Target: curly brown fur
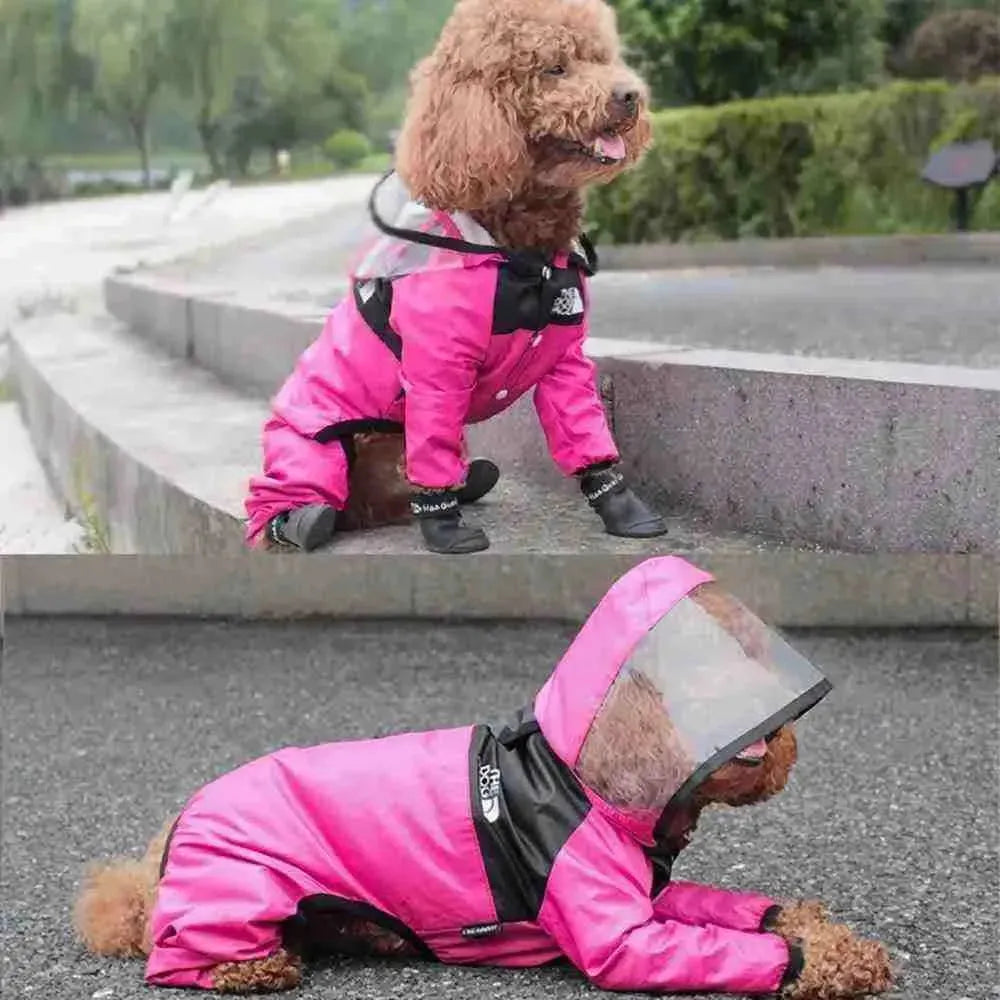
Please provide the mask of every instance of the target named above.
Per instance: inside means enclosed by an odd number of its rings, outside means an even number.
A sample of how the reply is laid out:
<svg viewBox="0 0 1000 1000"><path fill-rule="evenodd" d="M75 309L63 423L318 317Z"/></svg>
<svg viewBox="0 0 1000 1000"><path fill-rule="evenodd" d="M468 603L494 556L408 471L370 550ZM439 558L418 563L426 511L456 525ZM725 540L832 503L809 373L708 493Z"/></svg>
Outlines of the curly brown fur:
<svg viewBox="0 0 1000 1000"><path fill-rule="evenodd" d="M408 522L411 517L409 503L413 488L406 482L403 434L373 434L355 436L354 443L355 454L350 475L350 495L348 504L337 524L339 530L369 529Z"/></svg>
<svg viewBox="0 0 1000 1000"><path fill-rule="evenodd" d="M302 976L301 960L283 949L264 959L221 964L212 970L211 976L214 989L224 993L261 993L285 991L296 987L300 984Z"/></svg>
<svg viewBox="0 0 1000 1000"><path fill-rule="evenodd" d="M414 70L409 104L397 148L397 169L413 195L432 208L470 212L503 244L517 248L564 249L579 230L583 208L582 190L609 181L636 162L651 143L647 87L623 61L615 13L603 0L555 3L550 0L459 0L432 53ZM624 137L627 157L619 163L605 164L581 151L579 144L590 145L604 133ZM629 91L638 99L630 106L621 99Z"/></svg>
<svg viewBox="0 0 1000 1000"><path fill-rule="evenodd" d="M802 947L805 960L803 974L786 991L787 996L812 1000L830 1000L834 998L862 996L884 992L893 985L894 975L888 953L881 943L857 938L847 926L833 922L824 904L814 899L783 903L774 917L767 922L764 929Z"/></svg>
<svg viewBox="0 0 1000 1000"><path fill-rule="evenodd" d="M577 763L577 771L582 781L610 804L619 808L640 811L661 810L692 769L693 763L664 709L660 692L647 677L638 673L624 675L615 683L585 741Z"/></svg>
<svg viewBox="0 0 1000 1000"><path fill-rule="evenodd" d="M695 801L703 805L716 804L736 807L760 803L768 800L785 788L797 759L797 739L793 724L787 724L779 729L769 741L766 753L759 763L750 766L734 761L722 766L705 779L694 794Z"/></svg>
<svg viewBox="0 0 1000 1000"><path fill-rule="evenodd" d="M124 957L141 957L150 953L149 919L155 900L161 859L172 821L167 823L150 843L142 859L138 861L121 858L93 865L87 870L74 909L74 925L78 935L90 952L101 955Z"/></svg>
<svg viewBox="0 0 1000 1000"><path fill-rule="evenodd" d="M784 903L772 919L768 922L765 929L790 941L803 937L810 930L821 924L827 924L832 920L825 904L817 900L804 900Z"/></svg>
<svg viewBox="0 0 1000 1000"><path fill-rule="evenodd" d="M882 943L857 937L847 926L820 920L809 920L799 925L799 943L803 950L804 966L801 975L782 994L795 1000L842 1000L879 994L887 991L893 986L894 976L888 952Z"/></svg>

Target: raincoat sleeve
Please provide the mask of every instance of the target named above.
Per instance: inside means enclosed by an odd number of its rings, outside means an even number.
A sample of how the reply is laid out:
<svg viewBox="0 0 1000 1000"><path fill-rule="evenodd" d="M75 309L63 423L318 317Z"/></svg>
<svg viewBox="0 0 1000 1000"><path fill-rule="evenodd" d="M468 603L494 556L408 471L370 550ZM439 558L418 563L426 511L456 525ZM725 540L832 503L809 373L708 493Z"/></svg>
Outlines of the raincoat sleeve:
<svg viewBox="0 0 1000 1000"><path fill-rule="evenodd" d="M727 890L684 881L676 881L671 883L653 899L654 914L658 920L674 920L691 925L715 925L741 931L760 932L765 916L777 904L775 900L763 895Z"/></svg>
<svg viewBox="0 0 1000 1000"><path fill-rule="evenodd" d="M407 277L406 294L398 297L392 321L402 340L401 379L406 394L404 424L407 479L416 486L438 489L460 486L467 473L464 426L479 369L489 348L492 325L492 303L496 274L494 268L479 267L450 272L422 272Z"/></svg>
<svg viewBox="0 0 1000 1000"><path fill-rule="evenodd" d="M766 994L778 991L790 961L789 947L780 936L739 931L710 924L699 926L657 919L648 893L651 877L646 860L635 844L626 844L612 832L588 820L578 827L557 858L551 872L538 921L575 966L598 988L616 991L703 992Z"/></svg>
<svg viewBox="0 0 1000 1000"><path fill-rule="evenodd" d="M590 465L618 460L619 454L609 429L605 412L597 387L596 366L583 352L584 335L575 340L551 369L539 381L534 392L534 402L553 460L565 475L572 475Z"/></svg>

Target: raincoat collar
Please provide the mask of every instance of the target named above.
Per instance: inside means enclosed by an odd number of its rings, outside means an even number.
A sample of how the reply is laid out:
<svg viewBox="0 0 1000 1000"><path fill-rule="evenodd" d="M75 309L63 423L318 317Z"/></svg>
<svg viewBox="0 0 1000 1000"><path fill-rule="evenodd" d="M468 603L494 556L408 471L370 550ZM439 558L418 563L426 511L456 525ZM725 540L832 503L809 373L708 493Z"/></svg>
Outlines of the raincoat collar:
<svg viewBox="0 0 1000 1000"><path fill-rule="evenodd" d="M469 255L492 256L498 255L526 270L541 273L548 267L555 266L557 260L539 251L517 250L499 245L490 234L468 214L463 212L450 213L433 212L406 196L405 203L392 222L387 221L379 211L378 201L379 193L387 183L392 182L399 192L405 194L405 189L394 170L389 170L377 183L371 193L368 206L371 219L377 228L388 237L433 248ZM595 248L587 236L581 232L576 239L568 254L563 255L567 263L579 267L591 276L597 273L599 262ZM443 232L433 232L407 226L407 221L421 215L432 214L442 225Z"/></svg>

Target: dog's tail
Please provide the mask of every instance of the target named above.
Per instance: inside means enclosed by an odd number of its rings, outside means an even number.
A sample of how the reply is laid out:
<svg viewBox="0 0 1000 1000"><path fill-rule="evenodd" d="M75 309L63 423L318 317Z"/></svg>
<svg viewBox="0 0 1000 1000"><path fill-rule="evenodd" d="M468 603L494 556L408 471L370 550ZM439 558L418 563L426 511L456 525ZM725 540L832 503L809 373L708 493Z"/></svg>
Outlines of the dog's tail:
<svg viewBox="0 0 1000 1000"><path fill-rule="evenodd" d="M169 824L152 840L142 860L119 858L89 866L74 909L74 923L77 933L89 951L99 955L126 957L140 957L148 955L151 950L149 923L158 884L161 860L171 824Z"/></svg>

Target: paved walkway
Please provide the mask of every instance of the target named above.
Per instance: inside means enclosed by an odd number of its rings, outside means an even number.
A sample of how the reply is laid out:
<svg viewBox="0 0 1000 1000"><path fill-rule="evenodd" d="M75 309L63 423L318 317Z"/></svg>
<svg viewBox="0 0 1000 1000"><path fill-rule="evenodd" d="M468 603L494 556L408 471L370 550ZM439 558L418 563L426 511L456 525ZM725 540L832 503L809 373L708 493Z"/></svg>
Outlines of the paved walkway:
<svg viewBox="0 0 1000 1000"><path fill-rule="evenodd" d="M179 204L164 192L52 204L12 210L0 215L0 401L7 398L2 385L8 364L5 330L22 310L36 310L56 300L86 310L98 304L102 277L116 268L163 262L294 222L338 207L360 205L370 189L373 177L360 176L287 184L243 187L224 190L206 204L204 192L190 192ZM0 402L0 439L3 443L3 460L0 464L0 552L44 554L75 551L82 537L81 526L66 521L63 511L51 496L43 472L10 402Z"/></svg>
<svg viewBox="0 0 1000 1000"><path fill-rule="evenodd" d="M1000 267L931 265L910 267L822 268L715 268L599 273L592 286L592 329L594 336L658 342L672 346L995 368L1000 366ZM354 245L373 231L361 204L303 222L295 230L223 253L169 266L165 272L190 283L244 289L256 298L307 299L327 307L342 294L344 272Z"/></svg>
<svg viewBox="0 0 1000 1000"><path fill-rule="evenodd" d="M539 625L249 624L8 619L8 650L4 666L3 911L0 951L4 998L97 998L112 1000L190 1000L190 994L144 988L141 963L90 958L73 941L68 915L83 864L112 853L133 853L202 782L278 746L382 735L402 729L498 721L530 699L572 637L572 629ZM1000 920L996 829L998 700L995 643L989 636L909 635L798 638L797 642L833 679L835 690L802 724L800 762L787 792L761 807L707 814L677 869L677 876L795 896L816 894L860 931L886 939L902 968L903 980L892 1000L995 1000L1000 980L994 937ZM600 1000L570 968L517 971L464 969L422 964L342 961L313 972L295 1000L459 1000L468 996L511 1000Z"/></svg>

